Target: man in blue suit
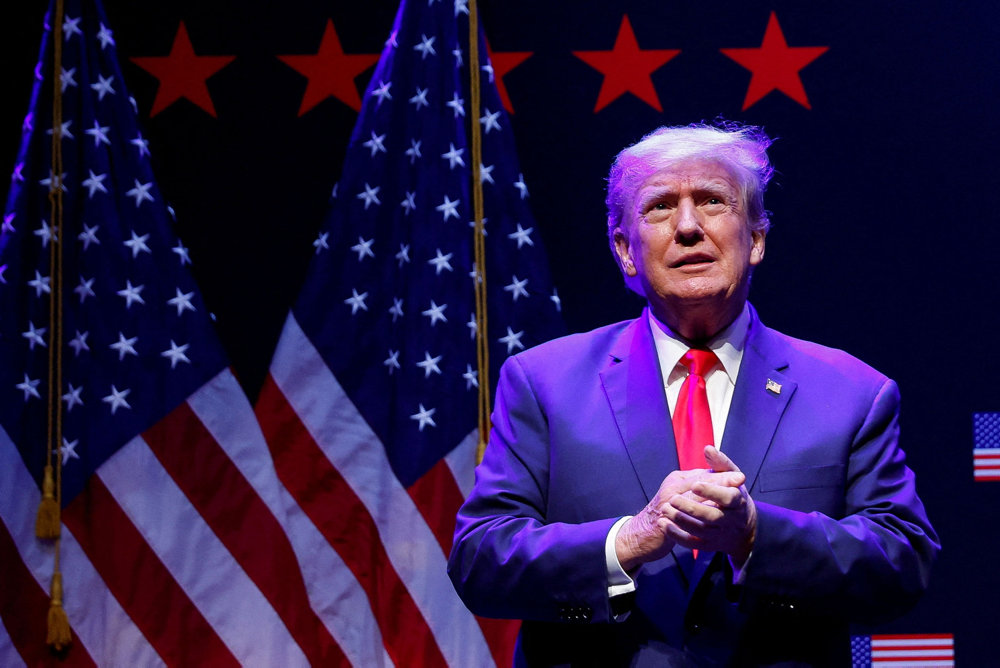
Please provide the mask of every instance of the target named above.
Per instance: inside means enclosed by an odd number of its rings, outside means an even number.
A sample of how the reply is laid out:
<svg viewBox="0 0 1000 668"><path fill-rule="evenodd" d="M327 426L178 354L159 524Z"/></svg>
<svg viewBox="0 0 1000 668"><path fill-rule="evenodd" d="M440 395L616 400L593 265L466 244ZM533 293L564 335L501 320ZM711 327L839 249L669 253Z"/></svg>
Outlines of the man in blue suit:
<svg viewBox="0 0 1000 668"><path fill-rule="evenodd" d="M752 271L763 260L768 221L762 197L772 171L766 153L770 141L755 127L664 127L619 154L608 178L609 241L627 284L649 302L640 318L543 344L507 360L501 372L490 440L474 489L459 513L449 572L462 599L478 615L524 619L516 659L520 665L678 666L841 665L849 662L848 623L882 621L909 608L925 588L939 546L898 443L898 391L894 382L846 353L788 337L764 326L747 300Z"/></svg>

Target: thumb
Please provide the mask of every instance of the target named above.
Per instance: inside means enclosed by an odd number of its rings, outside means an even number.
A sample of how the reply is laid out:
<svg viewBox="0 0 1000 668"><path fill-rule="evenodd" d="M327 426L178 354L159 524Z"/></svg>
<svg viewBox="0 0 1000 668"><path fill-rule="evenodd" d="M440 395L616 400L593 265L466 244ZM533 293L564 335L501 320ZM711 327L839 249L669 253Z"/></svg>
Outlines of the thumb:
<svg viewBox="0 0 1000 668"><path fill-rule="evenodd" d="M727 455L723 453L717 448L713 446L706 446L704 450L706 461L711 469L716 472L740 472L739 468Z"/></svg>

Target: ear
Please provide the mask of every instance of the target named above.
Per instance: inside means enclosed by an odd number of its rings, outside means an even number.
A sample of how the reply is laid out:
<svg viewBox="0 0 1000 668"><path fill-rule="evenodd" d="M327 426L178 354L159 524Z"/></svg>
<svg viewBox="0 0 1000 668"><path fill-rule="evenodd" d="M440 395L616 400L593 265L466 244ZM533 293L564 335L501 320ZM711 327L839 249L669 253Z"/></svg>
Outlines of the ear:
<svg viewBox="0 0 1000 668"><path fill-rule="evenodd" d="M752 245L750 255L750 266L756 266L763 260L765 251L765 245L766 231L752 231Z"/></svg>
<svg viewBox="0 0 1000 668"><path fill-rule="evenodd" d="M614 245L619 264L624 274L629 277L634 277L638 274L632 257L630 244L627 233L619 226L614 230L613 235Z"/></svg>

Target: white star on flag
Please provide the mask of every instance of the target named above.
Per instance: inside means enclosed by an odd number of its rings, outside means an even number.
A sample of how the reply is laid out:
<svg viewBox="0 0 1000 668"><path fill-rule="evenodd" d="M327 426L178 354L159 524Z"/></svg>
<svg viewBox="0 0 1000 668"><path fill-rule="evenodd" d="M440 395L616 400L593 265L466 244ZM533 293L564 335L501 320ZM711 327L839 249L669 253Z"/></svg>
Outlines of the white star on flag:
<svg viewBox="0 0 1000 668"><path fill-rule="evenodd" d="M183 293L179 288L175 288L176 292L176 296L167 300L167 303L172 306L176 307L178 318L186 309L196 313L196 308L192 305L191 300L194 296L194 292Z"/></svg>
<svg viewBox="0 0 1000 668"><path fill-rule="evenodd" d="M139 236L133 229L131 232L131 239L123 242L122 243L131 250L133 259L137 258L139 254L143 252L148 253L152 253L146 242L150 237L149 233Z"/></svg>
<svg viewBox="0 0 1000 668"><path fill-rule="evenodd" d="M401 205L405 210L405 214L409 215L416 206L415 203L415 192L406 192L404 199L401 203Z"/></svg>
<svg viewBox="0 0 1000 668"><path fill-rule="evenodd" d="M429 308L421 313L421 314L430 318L430 325L433 326L439 321L443 322L447 322L447 319L442 312L447 308L447 304L437 305L435 301L431 299L431 304Z"/></svg>
<svg viewBox="0 0 1000 668"><path fill-rule="evenodd" d="M80 297L80 303L83 304L88 297L96 297L93 287L95 280L94 278L86 279L81 275L79 285L73 289Z"/></svg>
<svg viewBox="0 0 1000 668"><path fill-rule="evenodd" d="M39 272L35 269L35 278L27 282L28 286L35 288L37 297L41 296L42 292L51 293L50 282L50 277L46 276L45 277L41 276Z"/></svg>
<svg viewBox="0 0 1000 668"><path fill-rule="evenodd" d="M144 285L133 286L130 280L127 280L125 288L117 292L117 294L126 300L126 309L130 308L134 302L138 302L140 304L146 304L140 294L144 288Z"/></svg>
<svg viewBox="0 0 1000 668"><path fill-rule="evenodd" d="M447 221L449 217L454 217L458 219L459 215L456 208L460 203L459 198L453 201L445 194L443 203L435 207L436 211L442 212L443 216L443 222Z"/></svg>
<svg viewBox="0 0 1000 668"><path fill-rule="evenodd" d="M131 409L131 405L127 402L126 397L130 394L131 390L127 388L123 390L119 391L114 384L112 384L110 394L102 398L102 401L109 404L112 415L120 408Z"/></svg>
<svg viewBox="0 0 1000 668"><path fill-rule="evenodd" d="M73 383L68 383L68 392L61 397L66 403L66 409L67 413L71 412L75 405L83 406L84 403L80 395L82 391L83 387L74 387Z"/></svg>
<svg viewBox="0 0 1000 668"><path fill-rule="evenodd" d="M85 223L82 223L83 230L77 237L78 240L82 242L84 251L88 249L91 243L99 245L100 242L96 235L99 226L95 224L92 228Z"/></svg>
<svg viewBox="0 0 1000 668"><path fill-rule="evenodd" d="M432 358L429 352L425 351L425 358L422 362L417 362L416 365L424 370L425 374L425 378L429 378L432 373L442 374L438 364L444 356L440 355Z"/></svg>
<svg viewBox="0 0 1000 668"><path fill-rule="evenodd" d="M92 170L88 170L90 177L82 181L82 185L88 189L88 197L92 198L97 191L107 194L108 192L107 188L103 185L103 182L107 176L107 174L95 174Z"/></svg>
<svg viewBox="0 0 1000 668"><path fill-rule="evenodd" d="M27 401L30 395L36 398L40 398L40 395L36 388L40 383L40 379L30 379L27 373L25 373L23 382L16 385L16 388L24 392L24 400Z"/></svg>
<svg viewBox="0 0 1000 668"><path fill-rule="evenodd" d="M367 141L363 142L363 145L371 150L371 157L373 157L380 152L386 153L386 149L383 142L387 134L377 135L372 131L371 138Z"/></svg>
<svg viewBox="0 0 1000 668"><path fill-rule="evenodd" d="M47 347L47 345L43 337L47 330L47 328L36 328L33 323L29 321L29 329L21 334L22 336L28 340L30 350L34 350L36 345Z"/></svg>
<svg viewBox="0 0 1000 668"><path fill-rule="evenodd" d="M480 123L484 126L483 130L484 134L488 134L492 129L501 130L498 120L497 120L500 114L499 110L491 113L487 108L484 116L480 118Z"/></svg>
<svg viewBox="0 0 1000 668"><path fill-rule="evenodd" d="M514 301L516 302L520 296L528 297L529 295L525 288L526 284L528 283L528 279L519 279L515 276L512 276L512 282L508 285L504 287L504 290L510 292Z"/></svg>
<svg viewBox="0 0 1000 668"><path fill-rule="evenodd" d="M388 366L388 372L391 376L395 370L400 370L401 368L398 358L400 354L398 350L388 350L388 357L383 361L383 365Z"/></svg>
<svg viewBox="0 0 1000 668"><path fill-rule="evenodd" d="M392 97L389 91L392 85L392 82L384 82L380 81L380 85L371 93L372 96L378 98L377 106L387 99L392 101Z"/></svg>
<svg viewBox="0 0 1000 668"><path fill-rule="evenodd" d="M107 135L110 129L110 126L101 127L96 119L93 128L87 129L85 130L85 134L92 136L94 139L95 147L104 144L110 146L110 142Z"/></svg>
<svg viewBox="0 0 1000 668"><path fill-rule="evenodd" d="M450 169L454 169L457 164L464 167L465 163L461 156L464 152L464 149L456 149L453 143L449 143L449 150L441 155L442 158L448 160Z"/></svg>
<svg viewBox="0 0 1000 668"><path fill-rule="evenodd" d="M380 186L377 186L373 188L367 183L364 184L364 192L358 193L357 198L359 199L363 199L365 203L364 207L366 211L372 203L380 206L381 203L377 196Z"/></svg>
<svg viewBox="0 0 1000 668"><path fill-rule="evenodd" d="M398 317L403 317L404 313L402 308L403 304L403 300L399 298L393 297L393 306L389 308L388 312L394 317L392 319L395 323Z"/></svg>
<svg viewBox="0 0 1000 668"><path fill-rule="evenodd" d="M424 106L429 106L429 102L427 100L427 96L429 88L422 89L418 87L416 89L416 93L413 97L409 98L409 102L414 104L417 110Z"/></svg>
<svg viewBox="0 0 1000 668"><path fill-rule="evenodd" d="M153 184L152 182L144 183L146 184L140 183L138 179L134 179L134 187L126 192L126 196L133 197L135 198L136 209L145 201L153 202L154 198L149 192Z"/></svg>
<svg viewBox="0 0 1000 668"><path fill-rule="evenodd" d="M511 328L507 327L507 332L506 336L498 338L498 342L506 344L508 355L512 353L514 349L524 349L524 346L520 340L525 331L513 332Z"/></svg>
<svg viewBox="0 0 1000 668"><path fill-rule="evenodd" d="M478 387L478 372L472 369L470 364L466 364L466 371L461 375L466 381L466 390L470 389L473 387Z"/></svg>
<svg viewBox="0 0 1000 668"><path fill-rule="evenodd" d="M464 101L456 92L453 97L446 105L454 110L454 117L465 116Z"/></svg>
<svg viewBox="0 0 1000 668"><path fill-rule="evenodd" d="M428 260L428 263L434 265L436 275L440 275L441 271L445 269L449 271L453 271L453 269L449 262L453 255L453 253L448 253L446 256L441 253L440 249L436 249L436 256L430 260Z"/></svg>
<svg viewBox="0 0 1000 668"><path fill-rule="evenodd" d="M530 227L525 230L520 223L517 223L517 231L508 235L508 239L516 240L518 250L525 244L533 247L534 243L529 236L534 229Z"/></svg>
<svg viewBox="0 0 1000 668"><path fill-rule="evenodd" d="M410 259L409 255L410 245L401 243L399 252L396 253L394 257L399 261L399 267L401 268L404 263L409 263Z"/></svg>
<svg viewBox="0 0 1000 668"><path fill-rule="evenodd" d="M180 362L190 363L190 359L185 354L190 345L191 344L185 344L178 346L171 338L170 343L170 348L162 352L161 351L161 356L168 358L171 364L171 369L175 368L177 363Z"/></svg>
<svg viewBox="0 0 1000 668"><path fill-rule="evenodd" d="M83 351L89 351L90 349L86 342L90 332L82 332L76 330L74 338L67 344L73 348L76 356L78 356Z"/></svg>
<svg viewBox="0 0 1000 668"><path fill-rule="evenodd" d="M419 421L419 431L423 431L424 426L429 425L433 427L437 426L432 417L436 410L435 408L425 409L422 403L420 403L418 413L410 416L413 419Z"/></svg>
<svg viewBox="0 0 1000 668"><path fill-rule="evenodd" d="M115 91L112 86L113 78L109 77L106 78L101 75L98 75L98 82L91 84L91 88L98 93L98 99L103 100L106 94L114 95Z"/></svg>
<svg viewBox="0 0 1000 668"><path fill-rule="evenodd" d="M367 291L360 294L352 287L352 297L345 299L344 303L351 306L352 315L355 315L359 309L367 311L368 309L365 300L368 296Z"/></svg>
<svg viewBox="0 0 1000 668"><path fill-rule="evenodd" d="M133 345L139 340L137 336L129 338L126 338L122 332L119 332L119 340L116 342L109 345L109 347L119 353L119 361L123 361L126 355L139 356Z"/></svg>
<svg viewBox="0 0 1000 668"><path fill-rule="evenodd" d="M79 438L69 442L64 436L62 440L63 445L59 448L59 452L62 456L62 463L64 467L70 459L80 459L76 449L79 443Z"/></svg>
<svg viewBox="0 0 1000 668"><path fill-rule="evenodd" d="M421 34L421 43L414 46L414 50L420 52L422 59L426 59L427 55L436 55L436 52L433 47L433 44L436 38L434 35L428 38L425 34Z"/></svg>
<svg viewBox="0 0 1000 668"><path fill-rule="evenodd" d="M421 141L411 140L411 147L405 151L405 155L410 156L410 165L414 164L416 159L422 156L420 149Z"/></svg>

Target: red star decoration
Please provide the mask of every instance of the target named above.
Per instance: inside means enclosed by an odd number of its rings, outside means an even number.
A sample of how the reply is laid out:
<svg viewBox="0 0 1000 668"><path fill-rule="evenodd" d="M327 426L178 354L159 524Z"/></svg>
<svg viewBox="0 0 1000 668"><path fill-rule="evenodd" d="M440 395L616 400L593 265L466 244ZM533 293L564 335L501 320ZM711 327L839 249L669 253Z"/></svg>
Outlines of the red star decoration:
<svg viewBox="0 0 1000 668"><path fill-rule="evenodd" d="M774 12L772 10L761 46L757 48L739 48L721 49L722 53L752 72L752 76L742 108L747 109L773 90L779 90L806 108L811 108L798 72L829 49L829 47L789 47Z"/></svg>
<svg viewBox="0 0 1000 668"><path fill-rule="evenodd" d="M234 60L236 56L200 56L195 54L183 21L181 21L168 56L131 57L131 61L157 78L160 82L149 117L154 116L181 98L187 99L214 117L216 112L206 84L206 80Z"/></svg>
<svg viewBox="0 0 1000 668"><path fill-rule="evenodd" d="M308 84L298 114L301 116L330 96L336 97L356 111L361 111L362 101L354 79L379 60L379 54L345 54L341 45L332 20L328 20L319 49L315 55L287 55L277 56L280 60L308 78Z"/></svg>
<svg viewBox="0 0 1000 668"><path fill-rule="evenodd" d="M639 48L627 16L625 14L612 51L578 51L573 54L602 73L604 77L594 111L596 113L626 92L630 92L658 111L662 111L662 107L656 93L651 80L651 74L678 54L680 50L667 49L643 50Z"/></svg>
<svg viewBox="0 0 1000 668"><path fill-rule="evenodd" d="M503 78L506 74L523 62L533 54L533 52L494 52L487 43L487 53L494 72L494 78L498 91L500 97L504 107L509 114L513 114L514 110L504 83Z"/></svg>

